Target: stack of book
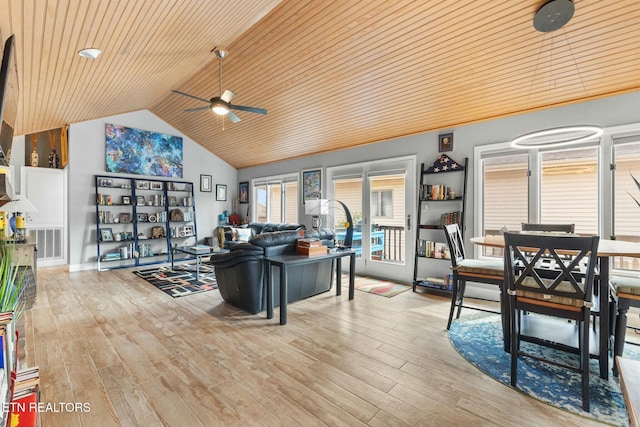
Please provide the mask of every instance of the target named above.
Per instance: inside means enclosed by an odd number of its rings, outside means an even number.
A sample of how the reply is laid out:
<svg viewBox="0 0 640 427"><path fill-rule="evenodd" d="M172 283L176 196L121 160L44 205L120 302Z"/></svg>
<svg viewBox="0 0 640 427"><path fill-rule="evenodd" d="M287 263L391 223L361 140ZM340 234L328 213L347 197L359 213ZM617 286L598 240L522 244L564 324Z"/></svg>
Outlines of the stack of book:
<svg viewBox="0 0 640 427"><path fill-rule="evenodd" d="M323 245L321 241L317 239L306 238L302 238L297 240L296 250L296 254L309 256L327 254L328 248Z"/></svg>
<svg viewBox="0 0 640 427"><path fill-rule="evenodd" d="M37 426L37 416L39 408L40 397L39 378L39 367L34 367L17 372L14 387L13 399L9 407L11 411L11 425L20 427Z"/></svg>

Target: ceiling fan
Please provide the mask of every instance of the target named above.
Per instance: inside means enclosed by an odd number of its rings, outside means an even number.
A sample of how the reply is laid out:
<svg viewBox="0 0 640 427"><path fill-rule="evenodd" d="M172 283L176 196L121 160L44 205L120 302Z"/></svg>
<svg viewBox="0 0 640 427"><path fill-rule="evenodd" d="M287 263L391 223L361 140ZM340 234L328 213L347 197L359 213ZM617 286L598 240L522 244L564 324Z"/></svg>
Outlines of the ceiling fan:
<svg viewBox="0 0 640 427"><path fill-rule="evenodd" d="M246 111L261 114L267 114L267 109L231 104L231 100L237 95L232 91L228 90L222 91L222 62L229 52L220 49L214 48L214 51L219 60L219 92L222 95L214 97L209 100L202 98L176 90L172 90L174 93L196 99L207 103L210 105L184 110L187 112L195 112L210 109L218 115L224 116L226 115L232 122L236 123L242 120L231 110Z"/></svg>

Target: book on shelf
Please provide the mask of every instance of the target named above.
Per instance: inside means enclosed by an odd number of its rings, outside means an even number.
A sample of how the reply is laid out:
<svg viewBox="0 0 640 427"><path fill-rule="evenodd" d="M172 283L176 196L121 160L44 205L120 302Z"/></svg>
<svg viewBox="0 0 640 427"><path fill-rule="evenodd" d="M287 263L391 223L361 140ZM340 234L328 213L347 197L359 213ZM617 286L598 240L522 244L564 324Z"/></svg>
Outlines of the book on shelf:
<svg viewBox="0 0 640 427"><path fill-rule="evenodd" d="M453 212L449 212L441 214L440 221L440 226L443 226L452 224L456 223L460 226L460 220L462 216L460 211L455 211Z"/></svg>
<svg viewBox="0 0 640 427"><path fill-rule="evenodd" d="M440 259L450 259L450 252L447 244L446 243L430 241L423 239L419 239L418 244L418 256L422 257Z"/></svg>
<svg viewBox="0 0 640 427"><path fill-rule="evenodd" d="M209 252L213 249L212 248L211 246L203 245L194 245L189 248L197 252Z"/></svg>
<svg viewBox="0 0 640 427"><path fill-rule="evenodd" d="M451 198L451 187L446 185L438 184L423 184L420 190L420 200L432 200L436 201L441 200L447 200Z"/></svg>

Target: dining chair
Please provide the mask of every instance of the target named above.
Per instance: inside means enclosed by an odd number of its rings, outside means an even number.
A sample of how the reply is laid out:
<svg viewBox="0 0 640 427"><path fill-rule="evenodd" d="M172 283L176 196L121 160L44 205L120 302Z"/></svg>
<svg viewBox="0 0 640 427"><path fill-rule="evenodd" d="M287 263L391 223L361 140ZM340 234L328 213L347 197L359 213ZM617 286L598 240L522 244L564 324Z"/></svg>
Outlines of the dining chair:
<svg viewBox="0 0 640 427"><path fill-rule="evenodd" d="M504 278L504 264L503 259L489 259L485 260L471 259L467 258L465 253L464 242L458 224L445 225L445 233L449 249L451 261L451 267L453 275L453 285L451 305L447 326L447 331L450 328L456 308L457 312L456 318L459 318L463 307L476 310L500 314L501 312L473 306L464 305L464 300L467 281L497 285L500 289L501 301L502 297ZM472 299L487 300L483 298L473 297Z"/></svg>
<svg viewBox="0 0 640 427"><path fill-rule="evenodd" d="M630 307L640 307L640 277L622 276L611 276L610 281L611 288L613 289L615 298L617 299L617 313L615 323L614 346L614 356L622 356L623 354L626 336L627 322L627 313ZM613 372L616 377L618 373L617 366L615 363L613 367Z"/></svg>
<svg viewBox="0 0 640 427"><path fill-rule="evenodd" d="M555 232L574 233L575 224L562 224L540 223L521 223L521 230L524 231L550 232Z"/></svg>
<svg viewBox="0 0 640 427"><path fill-rule="evenodd" d="M517 387L517 367L519 356L528 357L534 360L559 366L580 373L582 382L582 409L589 412L589 366L590 320L599 237L554 236L505 233L505 263L507 291L509 298L511 373L511 386ZM579 354L579 366L562 363L558 360L528 353L520 347L521 340L573 353ZM571 343L565 339L569 334L575 339ZM522 316L523 311L530 315ZM575 321L566 323L566 319Z"/></svg>

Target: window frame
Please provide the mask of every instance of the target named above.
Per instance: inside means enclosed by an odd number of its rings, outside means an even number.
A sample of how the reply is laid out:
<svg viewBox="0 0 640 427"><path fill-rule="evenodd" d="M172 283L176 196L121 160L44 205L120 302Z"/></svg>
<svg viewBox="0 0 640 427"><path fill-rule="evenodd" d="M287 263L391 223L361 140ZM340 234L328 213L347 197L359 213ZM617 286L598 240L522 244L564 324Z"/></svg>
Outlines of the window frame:
<svg viewBox="0 0 640 427"><path fill-rule="evenodd" d="M257 222L259 199L256 193L256 187L261 186L266 186L267 190L266 199L266 222L272 222L281 223L288 222L299 223L300 216L299 207L300 203L299 187L300 189L299 173L290 173L279 175L253 178L250 182L250 192L251 196L250 200L253 200L250 210L250 222ZM274 220L270 215L271 211L269 206L272 202L269 187L279 183L280 187L280 219ZM288 221L286 217L286 203L287 197L296 197L295 221ZM292 182L296 182L296 190L292 192L288 191L286 187Z"/></svg>

